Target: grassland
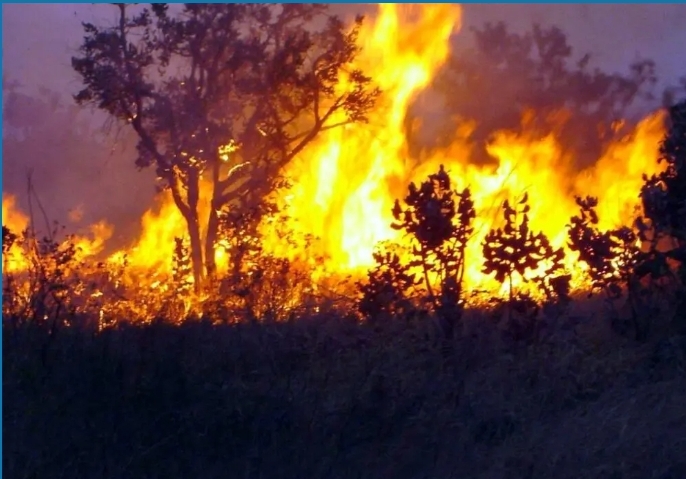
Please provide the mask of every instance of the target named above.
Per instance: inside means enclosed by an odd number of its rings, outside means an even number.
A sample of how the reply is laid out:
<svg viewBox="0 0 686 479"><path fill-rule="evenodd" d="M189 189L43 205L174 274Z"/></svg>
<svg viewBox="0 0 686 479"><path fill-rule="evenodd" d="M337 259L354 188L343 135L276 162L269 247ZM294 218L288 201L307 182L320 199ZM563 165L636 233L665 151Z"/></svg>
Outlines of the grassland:
<svg viewBox="0 0 686 479"><path fill-rule="evenodd" d="M440 339L432 322L400 318L387 324L371 326L338 316L302 318L290 323L258 323L222 326L193 321L177 327L160 323L144 327L123 326L100 333L70 327L55 331L33 325L3 330L4 474L8 478L259 478L263 479L436 478L678 479L686 477L686 337L665 328L656 328L649 341L640 344L612 333L603 318L588 315L577 325L535 343L509 343L490 317L473 311L465 321L464 333L449 344Z"/></svg>

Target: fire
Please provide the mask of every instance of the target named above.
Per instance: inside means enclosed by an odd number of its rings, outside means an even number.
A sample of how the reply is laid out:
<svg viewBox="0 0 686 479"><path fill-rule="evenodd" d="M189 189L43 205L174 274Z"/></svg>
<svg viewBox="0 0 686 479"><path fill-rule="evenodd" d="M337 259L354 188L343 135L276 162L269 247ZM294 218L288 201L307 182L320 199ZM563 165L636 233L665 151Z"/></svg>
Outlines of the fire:
<svg viewBox="0 0 686 479"><path fill-rule="evenodd" d="M28 217L16 208L16 200L15 196L3 194L2 205L2 219L3 225L10 229L14 234L18 234L25 230L29 223ZM3 247L3 272L12 272L24 270L28 266L27 261L18 245L13 244L6 253Z"/></svg>
<svg viewBox="0 0 686 479"><path fill-rule="evenodd" d="M113 227L105 221L99 221L88 227L88 235L75 235L70 239L74 246L74 261L81 261L94 256L102 252L108 239L112 236ZM36 239L29 235L24 239L25 244L23 248L15 242L3 256L3 271L9 273L26 271L30 265L30 256L35 253L34 247L36 242L47 236L49 232L41 230L36 232ZM19 237L29 228L30 222L29 218L17 208L15 196L8 194L3 194L3 208L2 217L3 223L11 232ZM54 239L59 242L60 238Z"/></svg>
<svg viewBox="0 0 686 479"><path fill-rule="evenodd" d="M328 258L325 267L329 273L360 273L373 264L372 253L380 241L405 241L391 226L393 201L405 195L409 181L420 182L444 164L458 189L471 188L477 212L476 229L468 250L466 279L468 288L497 291L500 286L481 272L481 244L489 229L499 224L503 199L515 199L527 191L531 200L531 227L545 233L556 247L566 247L566 225L576 212L575 195L597 195L602 229L630 224L635 214L643 174L657 171L657 146L664 133L662 112L643 119L634 131L619 142L608 145L602 157L592 167L579 172L557 138L553 125L545 135L529 126L530 113L524 117L521 132L495 131L486 149L493 161L486 165L473 162L471 139L472 125L468 120L457 126L452 144L440 151L424 152L419 159L411 157L405 130L408 111L416 97L428 88L450 53L450 36L461 27L461 7L454 5L406 5L380 4L377 17L364 25L359 38L362 51L357 63L384 92L367 124L353 124L323 132L285 171L293 186L278 196L278 203L288 209L290 231L319 237L318 250L306 247L284 250L284 245L268 220L262 226L265 247L271 252L304 258L316 252ZM132 247L112 254L108 261L120 264L125 254L132 267L144 272L158 284L160 275L171 272L174 238L186 235L185 222L169 195L162 195L160 202L143 216L140 237ZM25 228L29 221L14 209L13 197L3 196L3 222L15 231ZM112 229L102 223L91 232L95 239L84 243L84 250L93 255L100 251ZM583 282L583 274L569 254L567 264L577 286ZM202 225L210 212L205 193L200 215ZM227 158L234 148L230 144L222 152ZM216 252L223 260L224 250Z"/></svg>
<svg viewBox="0 0 686 479"><path fill-rule="evenodd" d="M529 127L533 111L523 117L522 134L507 131L495 132L487 150L495 163L479 167L471 161L470 124L466 122L458 126L452 146L421 159L410 158L403 123L413 99L427 87L449 55L449 37L460 27L461 13L459 6L449 5L406 6L383 4L375 21L367 25L360 38L363 49L359 63L379 84L385 94L368 125L355 125L325 133L286 171L295 185L284 200L295 220L291 226L321 237L330 270L361 271L373 264L372 252L378 243L385 240L403 241L391 227L393 201L406 195L408 181L421 181L444 164L458 188L471 187L478 213L475 235L469 246L466 280L470 287L495 291L499 286L481 273L481 244L489 229L499 224L501 202L529 193L531 200L531 227L546 233L555 247L566 247L566 225L577 210L574 196L591 194L599 197L603 229L631 223L636 206L643 173L652 173L657 169L656 146L664 133L662 113L655 114L639 124L635 132L616 144L611 144L593 168L579 172L556 138L554 124L549 134L542 136ZM582 273L575 264L572 256L567 257L577 285L582 281ZM560 114L554 121L564 120L564 111Z"/></svg>
<svg viewBox="0 0 686 479"><path fill-rule="evenodd" d="M321 238L332 268L354 270L370 265L374 248L378 242L397 239L397 233L390 228L390 211L396 197L403 194L404 183L409 180L408 147L403 131L404 120L411 102L430 82L449 55L449 37L460 27L461 7L453 5L420 5L412 6L381 4L375 21L368 23L360 35L361 55L358 60L361 68L372 76L384 93L368 124L357 124L326 132L299 158L286 170L286 175L292 178L294 186L289 192L287 203L291 214L296 220L291 226ZM389 188L391 182L402 188Z"/></svg>
<svg viewBox="0 0 686 479"><path fill-rule="evenodd" d="M170 199L162 202L158 210L152 209L148 210L141 219L142 234L136 245L125 251L121 251L112 255L111 259L117 259L126 254L128 262L138 269L151 272L160 270L164 273L169 273L172 262L172 250L175 237L183 237L185 233L185 222L180 212Z"/></svg>

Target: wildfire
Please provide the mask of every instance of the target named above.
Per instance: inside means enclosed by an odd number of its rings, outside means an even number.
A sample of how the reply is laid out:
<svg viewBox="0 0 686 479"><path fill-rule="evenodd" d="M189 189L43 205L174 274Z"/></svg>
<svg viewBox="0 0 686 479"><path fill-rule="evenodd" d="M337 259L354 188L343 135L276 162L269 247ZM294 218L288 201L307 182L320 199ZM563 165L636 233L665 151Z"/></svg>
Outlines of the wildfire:
<svg viewBox="0 0 686 479"><path fill-rule="evenodd" d="M381 4L377 18L362 32L360 64L379 84L385 94L367 125L352 125L346 128L327 132L287 169L287 173L293 180L287 203L293 220L290 227L321 237L330 270L361 271L373 264L372 252L378 243L385 240L403 241L390 226L394 199L405 197L408 182L420 182L444 164L459 189L470 186L478 213L475 236L470 243L466 281L470 287L493 291L499 286L481 273L481 244L490 227L497 225L502 201L528 192L534 202L530 216L532 227L547 234L555 247L566 246L566 225L577 210L573 196L591 194L599 197L602 228L630 224L636 207L643 174L657 171L656 147L663 134L662 113L653 115L639 124L635 132L616 144L611 144L595 166L585 171L574 171L572 159L565 156L554 132L542 137L533 132L519 135L509 132L496 132L486 150L496 162L491 166L477 166L471 162L470 125L466 123L459 126L449 147L422 159L410 158L403 122L413 99L425 89L448 57L450 35L460 28L461 8L454 5L436 5L406 6ZM582 280L580 271L570 255L567 266L575 273L576 285Z"/></svg>
<svg viewBox="0 0 686 479"><path fill-rule="evenodd" d="M288 205L294 220L292 227L322 237L325 253L330 259L330 266L336 269L358 269L371 265L374 246L381 241L397 239L397 233L390 228L391 218L390 213L394 200L403 193L410 176L408 147L403 128L406 115L411 102L430 82L449 55L449 37L460 27L461 7L453 5L435 5L403 6L381 3L376 21L368 23L360 35L361 55L358 60L362 69L373 77L384 93L368 124L353 125L326 133L286 170L286 175L294 179ZM391 189L392 184L403 187Z"/></svg>
<svg viewBox="0 0 686 479"><path fill-rule="evenodd" d="M458 125L452 144L443 150L426 153L420 158L410 157L405 121L413 100L428 87L450 54L450 36L461 28L461 7L454 5L407 5L380 4L377 17L366 23L358 39L362 50L358 65L376 81L383 94L368 124L353 124L323 132L283 173L291 179L292 187L278 196L278 204L288 207L287 227L297 233L312 235L320 239L317 250L304 246L299 249L289 245L287 253L269 220L262 225L265 248L271 252L304 258L316 251L327 258L325 269L333 273L359 273L373 264L372 253L380 241L404 241L390 226L393 201L404 196L410 181L421 181L444 164L458 189L471 187L477 213L476 231L468 249L466 282L468 287L494 291L501 287L481 272L481 244L490 227L498 224L502 200L515 198L527 191L532 199L530 218L532 228L544 232L556 247L565 247L567 222L578 211L573 196L590 194L599 197L600 228L608 228L630 223L639 204L638 196L643 174L657 171L656 147L663 134L662 112L644 119L632 133L618 143L610 144L595 165L583 171L574 170L572 159L566 155L554 131L545 136L532 131L519 134L505 131L495 132L486 150L494 161L486 166L471 162L470 123ZM132 267L155 274L171 272L174 238L186 235L186 224L169 196L163 196L160 204L143 215L141 236L131 248L110 255L109 262L120 263L125 253ZM17 211L12 197L3 195L3 223L15 231L23 230L28 224L27 218ZM96 254L112 231L104 223L93 229L94 240L83 243L85 252ZM574 273L575 285L584 280L572 255L568 255L567 267ZM206 200L201 210L201 219L209 215L209 205ZM227 157L234 149L228 145L223 152ZM220 265L225 252L217 252ZM10 270L20 263L14 258Z"/></svg>
<svg viewBox="0 0 686 479"><path fill-rule="evenodd" d="M2 219L3 225L10 229L14 234L23 231L27 228L29 221L27 217L20 211L16 208L16 197L3 194L2 207ZM27 267L27 260L22 253L20 249L17 245L12 245L6 250L3 244L3 272L10 272L21 271Z"/></svg>
<svg viewBox="0 0 686 479"><path fill-rule="evenodd" d="M71 238L74 246L74 260L80 261L98 254L104 249L106 241L110 238L113 232L113 227L105 221L100 221L88 226L88 236L75 235ZM8 194L3 194L3 210L2 217L3 223L14 235L21 235L28 229L30 221L28 217L16 207L16 197ZM29 267L30 261L26 250L22 251L18 244L12 244L3 256L3 271L10 273L24 271ZM32 244L43 239L39 238L26 238ZM42 230L42 234L47 236L48 232Z"/></svg>

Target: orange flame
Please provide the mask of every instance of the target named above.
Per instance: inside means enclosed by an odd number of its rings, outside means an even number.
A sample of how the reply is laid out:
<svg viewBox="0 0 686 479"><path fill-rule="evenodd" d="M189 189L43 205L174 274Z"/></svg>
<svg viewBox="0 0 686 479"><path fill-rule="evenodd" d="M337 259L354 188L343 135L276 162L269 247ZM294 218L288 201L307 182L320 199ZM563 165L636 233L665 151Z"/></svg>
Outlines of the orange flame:
<svg viewBox="0 0 686 479"><path fill-rule="evenodd" d="M465 121L457 127L452 144L442 150L426 153L420 158L411 158L405 131L405 121L414 99L427 88L450 54L450 37L461 25L461 7L454 5L409 5L380 4L377 17L363 27L359 39L362 52L356 62L384 91L367 124L353 124L324 132L283 172L292 179L293 188L278 194L278 202L289 209L288 227L294 232L314 235L320 239L318 252L327 257L326 269L330 272L359 273L373 264L372 254L379 241L405 241L390 226L394 199L404 197L409 181L421 181L444 164L459 189L470 186L477 210L476 231L468 250L466 279L468 287L498 291L500 286L481 272L481 244L489 229L499 224L501 201L528 192L531 199L531 227L547 234L555 247L565 247L566 225L577 212L574 196L591 194L598 197L602 229L630 223L639 204L638 196L643 174L658 171L657 146L664 133L662 112L649 116L630 134L617 143L610 144L595 165L583 171L576 171L553 130L545 137L528 129L525 117L521 134L505 131L495 132L486 150L494 161L488 165L478 165L472 161L471 124ZM164 195L159 204L142 217L142 233L133 247L110 256L110 261L120 262L125 253L132 266L148 272L158 281L157 273L170 273L172 261L173 237L186 235L185 222L168 195ZM262 227L265 246L269 251L295 257L306 257L316 251L310 248L283 250L284 245L267 220ZM13 212L13 198L3 197L4 224L27 225L26 218ZM566 264L574 274L575 285L583 282L583 273L569 253ZM108 230L102 224L95 237L106 238ZM199 216L206 219L209 207L205 201ZM102 246L102 241L91 244L93 252Z"/></svg>
<svg viewBox="0 0 686 479"><path fill-rule="evenodd" d="M29 223L28 217L16 208L16 198L8 194L3 194L2 205L2 219L3 225L10 229L12 233L17 235L22 233L27 227ZM3 273L10 273L26 269L28 266L27 260L22 253L21 248L15 244L5 253L5 248L3 248Z"/></svg>
<svg viewBox="0 0 686 479"><path fill-rule="evenodd" d="M112 236L113 227L105 221L99 221L88 227L89 236L75 235L71 238L75 248L74 261L81 261L96 255L103 251L107 240ZM29 226L30 220L16 205L16 198L9 194L3 194L3 200L2 223L14 234L20 237ZM15 243L3 256L3 272L12 273L26 271L30 265L30 246L26 244L23 249L19 244ZM26 238L30 243L40 238Z"/></svg>

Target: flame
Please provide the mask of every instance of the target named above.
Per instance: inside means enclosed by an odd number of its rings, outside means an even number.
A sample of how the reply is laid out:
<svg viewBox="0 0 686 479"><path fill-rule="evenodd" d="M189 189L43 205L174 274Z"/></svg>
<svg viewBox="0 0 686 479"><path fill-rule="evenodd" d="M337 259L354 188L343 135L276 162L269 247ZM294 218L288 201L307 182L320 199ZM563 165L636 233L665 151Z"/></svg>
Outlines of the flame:
<svg viewBox="0 0 686 479"><path fill-rule="evenodd" d="M490 228L499 224L503 199L514 199L527 191L531 200L531 227L546 234L555 247L566 247L566 225L577 210L574 196L597 195L602 229L630 224L635 214L643 174L658 171L657 146L664 133L662 111L645 118L629 135L607 146L601 158L591 167L580 172L556 135L555 121L564 121L566 113L561 111L545 135L532 127L533 112L523 116L521 132L495 131L486 149L493 161L486 165L474 162L471 139L474 124L466 120L457 126L450 145L438 151L426 151L418 158L411 155L406 134L406 119L414 99L427 89L450 54L450 36L461 28L461 6L445 4L400 5L379 4L377 17L364 25L358 40L362 50L356 64L375 80L383 93L367 124L352 124L323 132L283 172L291 179L292 187L278 195L278 204L288 208L287 228L296 233L319 237L318 247L285 245L269 218L261 227L265 249L284 256L307 258L316 253L327 258L325 268L329 273L360 273L373 264L373 251L380 241L406 241L391 226L391 209L396 198L404 198L409 181L420 182L444 164L458 189L470 187L477 212L476 229L467 253L466 286L496 292L502 287L482 273L481 250L483 240ZM186 236L186 224L167 193L141 219L141 234L133 246L110 255L109 262L122 263L124 255L133 267L147 273L150 285L161 285L161 275L171 272L174 237ZM3 195L3 223L20 230L28 224L27 218L14 210L14 198ZM94 229L89 255L99 251L111 230L104 223ZM583 272L569 253L566 260L576 285L583 284ZM200 206L201 224L205 224L209 209L206 190ZM236 145L228 145L221 152L227 161ZM218 260L226 253L219 249ZM345 88L345 78L339 87Z"/></svg>
<svg viewBox="0 0 686 479"><path fill-rule="evenodd" d="M170 198L160 203L159 210L151 209L145 212L141 220L142 234L137 243L129 249L115 253L111 258L115 260L126 254L128 262L138 269L145 271L161 271L166 273L171 270L172 260L172 250L175 237L181 237L185 235L185 223L182 215Z"/></svg>
<svg viewBox="0 0 686 479"><path fill-rule="evenodd" d="M395 199L404 197L409 181L420 182L444 164L459 189L470 186L477 210L476 231L468 249L466 281L469 287L496 291L501 287L481 272L481 247L488 230L499 223L502 202L528 192L531 199L531 227L548 235L554 247L566 247L566 225L578 209L573 197L591 194L600 199L601 228L631 223L636 208L643 174L657 171L656 146L663 135L663 113L657 113L643 120L632 134L609 146L595 166L585 171L575 171L573 159L567 155L557 139L555 124L564 121L568 114L562 111L549 120L551 133L541 137L531 126L535 112L526 112L522 120L522 133L503 131L494 133L486 150L495 163L481 167L471 161L472 149L469 138L474 126L467 121L457 126L452 145L421 159L410 158L404 125L410 104L429 84L449 55L449 37L460 27L461 9L454 5L429 5L413 6L381 4L376 21L369 23L359 38L362 49L359 65L376 80L384 93L368 124L356 125L324 133L286 171L295 185L283 199L293 218L291 227L320 237L330 270L359 272L372 265L374 248L381 241L404 241L391 227L391 209ZM575 285L581 284L583 272L568 254L567 265L574 274Z"/></svg>
<svg viewBox="0 0 686 479"><path fill-rule="evenodd" d="M18 235L28 227L29 221L28 217L19 210L16 205L16 197L3 193L2 204L2 221L3 225L10 229L14 235ZM23 270L28 267L28 263L18 244L13 244L6 253L3 247L3 273L10 273Z"/></svg>
<svg viewBox="0 0 686 479"><path fill-rule="evenodd" d="M452 33L460 28L461 7L453 5L407 5L381 4L375 21L366 24L359 37L362 53L358 60L360 68L369 73L384 93L370 119L369 124L356 124L325 132L284 172L294 180L286 202L293 219L292 228L320 237L329 260L329 266L335 269L358 269L371 264L373 250L378 242L398 239L397 233L390 228L390 212L395 198L404 193L403 189L389 189L389 184L402 185L408 178L408 147L403 128L408 109L415 96L425 89L449 55L449 39Z"/></svg>
<svg viewBox="0 0 686 479"><path fill-rule="evenodd" d="M2 223L23 242L23 247L16 241L3 256L3 273L14 273L26 271L30 266L31 262L30 257L33 251L32 244L40 238L33 238L29 235L24 238L24 233L29 228L30 222L29 218L17 208L15 195L3 194ZM105 221L99 221L87 227L89 235L74 235L69 239L75 248L74 260L78 262L97 255L103 251L107 241L113 235L113 227Z"/></svg>

